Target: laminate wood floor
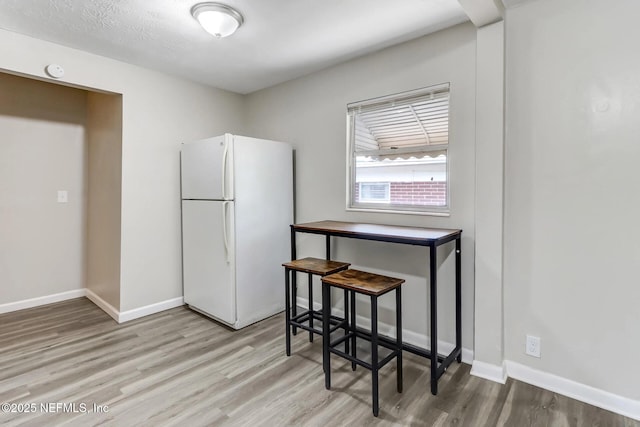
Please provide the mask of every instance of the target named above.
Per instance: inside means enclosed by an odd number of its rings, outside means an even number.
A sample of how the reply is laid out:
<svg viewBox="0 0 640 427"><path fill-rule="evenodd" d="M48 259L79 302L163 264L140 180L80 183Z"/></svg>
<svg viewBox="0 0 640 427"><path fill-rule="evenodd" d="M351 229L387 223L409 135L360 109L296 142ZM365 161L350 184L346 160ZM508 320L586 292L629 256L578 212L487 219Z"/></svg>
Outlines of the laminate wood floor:
<svg viewBox="0 0 640 427"><path fill-rule="evenodd" d="M441 379L438 397L428 392L428 361L410 354L404 356L404 393L395 392L395 361L381 369L379 418L372 417L370 372L361 368L352 373L349 363L332 356L332 391L325 390L321 361L321 338L309 344L306 333L293 337L292 357L284 355L284 318L281 314L239 331L233 331L183 307L177 308L119 325L87 299L81 298L47 306L0 315L0 403L7 403L0 412L0 424L10 426L86 426L103 425L126 426L367 426L371 425L390 426L640 426L638 422L539 388L510 379L504 386L469 375L469 365L455 363Z"/></svg>

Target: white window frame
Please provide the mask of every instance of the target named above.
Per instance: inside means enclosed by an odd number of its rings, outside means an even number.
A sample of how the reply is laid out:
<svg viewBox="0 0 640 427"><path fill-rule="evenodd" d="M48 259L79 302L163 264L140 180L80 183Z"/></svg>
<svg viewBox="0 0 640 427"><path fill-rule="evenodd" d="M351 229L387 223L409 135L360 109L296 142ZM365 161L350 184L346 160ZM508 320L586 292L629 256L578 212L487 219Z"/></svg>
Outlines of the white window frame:
<svg viewBox="0 0 640 427"><path fill-rule="evenodd" d="M347 111L347 135L346 154L347 172L346 211L376 212L444 216L449 216L450 210L450 178L449 170L450 162L448 140L446 144L442 144L431 146L422 146L415 148L406 147L393 150L387 149L371 150L370 152L358 151L359 154L370 153L386 154L431 152L436 151L443 152L446 157L446 202L444 206L430 205L405 205L380 202L355 202L356 166L355 131L354 117L351 112L353 108L362 107L384 103L392 103L397 100L424 96L445 90L450 95L450 83L447 83L410 91L348 104ZM449 102L448 119L450 123L450 100Z"/></svg>

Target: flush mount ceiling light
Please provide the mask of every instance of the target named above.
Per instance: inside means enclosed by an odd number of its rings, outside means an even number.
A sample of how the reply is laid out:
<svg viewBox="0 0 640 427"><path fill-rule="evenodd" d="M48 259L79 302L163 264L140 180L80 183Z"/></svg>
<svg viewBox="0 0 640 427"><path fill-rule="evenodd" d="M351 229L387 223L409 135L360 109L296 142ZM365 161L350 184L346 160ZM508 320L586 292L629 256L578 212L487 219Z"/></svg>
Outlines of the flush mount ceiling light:
<svg viewBox="0 0 640 427"><path fill-rule="evenodd" d="M218 38L226 37L234 33L242 24L244 20L242 15L234 9L224 4L211 2L195 4L190 11L193 16L207 32Z"/></svg>

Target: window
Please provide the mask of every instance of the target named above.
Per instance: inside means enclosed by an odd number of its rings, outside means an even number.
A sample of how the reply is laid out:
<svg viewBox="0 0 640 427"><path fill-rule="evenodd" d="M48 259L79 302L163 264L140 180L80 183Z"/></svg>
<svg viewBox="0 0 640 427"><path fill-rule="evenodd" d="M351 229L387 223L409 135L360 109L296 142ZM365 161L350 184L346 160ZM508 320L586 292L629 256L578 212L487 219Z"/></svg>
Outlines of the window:
<svg viewBox="0 0 640 427"><path fill-rule="evenodd" d="M448 176L449 108L449 83L441 85L350 104L347 108L348 126L348 209L411 212L446 213L449 205L447 180Z"/></svg>

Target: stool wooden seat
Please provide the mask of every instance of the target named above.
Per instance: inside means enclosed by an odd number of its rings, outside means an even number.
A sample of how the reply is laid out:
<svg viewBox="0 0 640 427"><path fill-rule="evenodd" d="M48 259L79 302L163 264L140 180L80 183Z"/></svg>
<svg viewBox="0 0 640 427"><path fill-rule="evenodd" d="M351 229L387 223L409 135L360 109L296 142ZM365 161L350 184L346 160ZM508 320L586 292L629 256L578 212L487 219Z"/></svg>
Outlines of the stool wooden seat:
<svg viewBox="0 0 640 427"><path fill-rule="evenodd" d="M323 335L322 329L314 327L314 319L322 322L322 310L313 310L313 274L322 277L328 275L347 269L351 264L337 261L309 257L301 259L295 260L281 264L285 267L285 292L286 354L290 357L291 349L291 331L295 335L297 332L297 327L309 331L309 341L313 342L313 334ZM291 285L290 277L292 273L299 272L308 273L308 289L309 301L308 310L298 314L296 302L297 296L297 291L296 286ZM334 316L329 322L338 325L343 323L345 319L340 319ZM336 326L334 330L340 327Z"/></svg>
<svg viewBox="0 0 640 427"><path fill-rule="evenodd" d="M324 314L323 321L323 366L325 374L325 385L328 390L331 386L330 365L330 354L333 353L351 361L353 371L358 364L372 371L372 398L373 414L377 417L379 412L378 391L378 370L395 358L397 365L397 391L402 393L402 322L401 299L401 286L406 280L350 269L322 277L322 290ZM349 291L350 319L345 319L348 323L346 327L347 333L331 342L329 327L330 321L331 286ZM387 339L381 340L378 334L377 315L377 298L395 289L396 305L396 340L391 342ZM371 329L369 333L358 329L356 325L356 316L355 297L356 293L369 296L371 304ZM361 338L371 342L371 363L358 358L356 352L356 338ZM392 351L379 361L378 351L379 345ZM341 343L351 340L350 351L341 351L338 347Z"/></svg>

